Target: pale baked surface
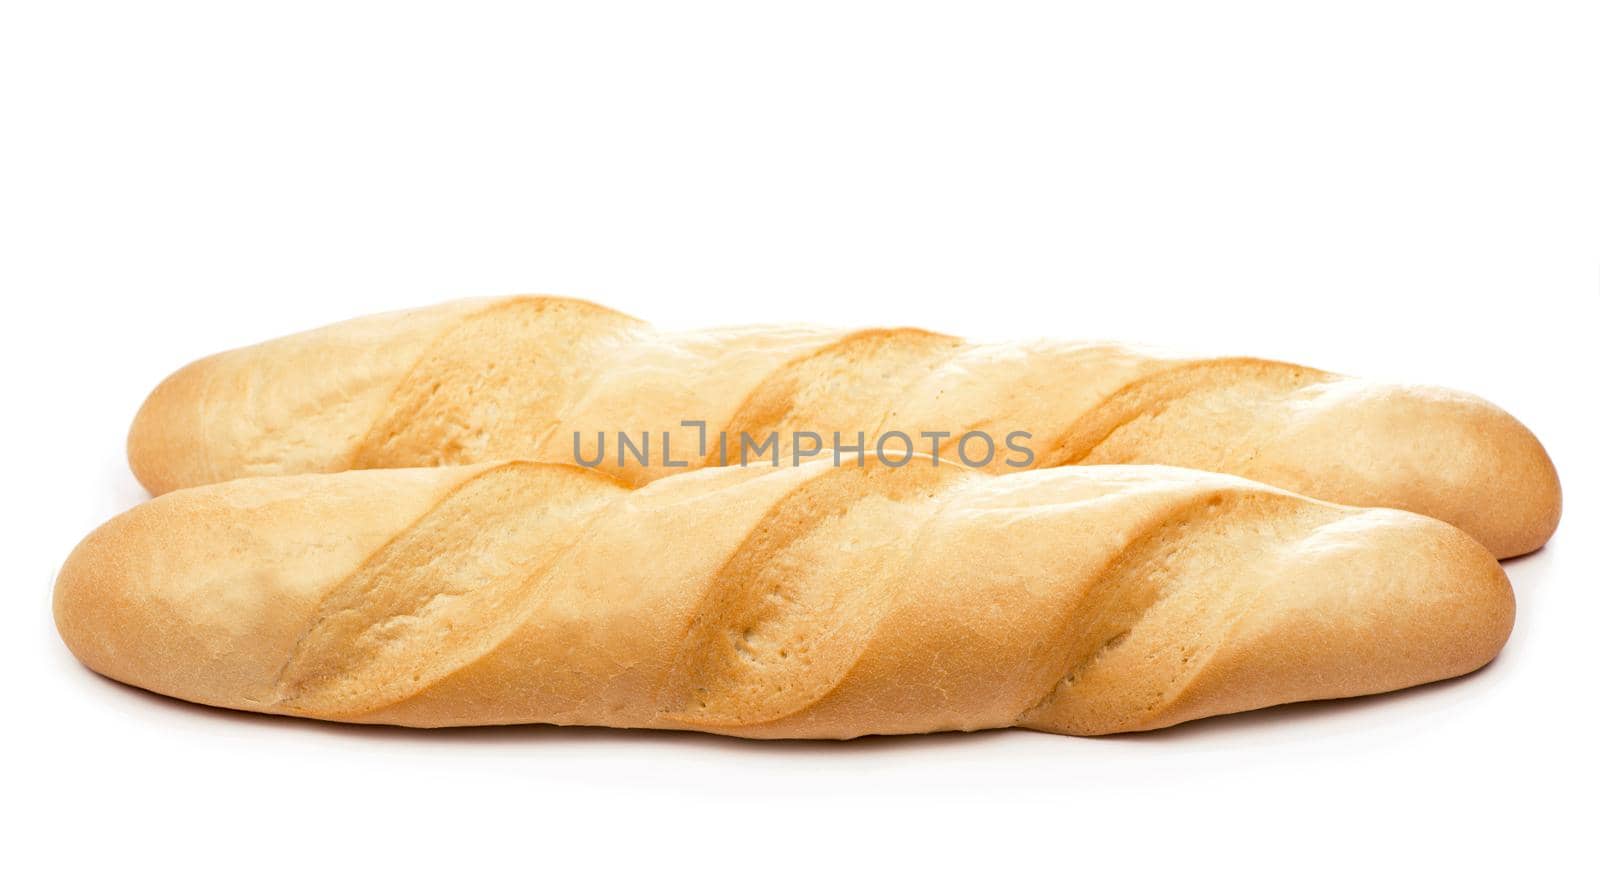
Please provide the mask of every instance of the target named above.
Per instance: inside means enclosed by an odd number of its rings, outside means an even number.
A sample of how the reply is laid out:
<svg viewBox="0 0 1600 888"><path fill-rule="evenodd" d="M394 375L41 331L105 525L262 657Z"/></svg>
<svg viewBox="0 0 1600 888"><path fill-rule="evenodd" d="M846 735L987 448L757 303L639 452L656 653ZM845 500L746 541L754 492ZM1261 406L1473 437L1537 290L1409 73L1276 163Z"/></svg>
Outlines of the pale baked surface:
<svg viewBox="0 0 1600 888"><path fill-rule="evenodd" d="M59 574L54 607L59 632L82 663L113 679L208 705L336 720L438 726L529 722L688 729L755 737L842 737L1018 726L1080 735L1139 730L1287 702L1375 693L1464 674L1492 659L1513 625L1512 590L1493 555L1455 527L1412 513L1331 505L1231 477L1166 467L1071 467L997 476L919 458L905 468L834 466L827 458L795 468L722 468L683 473L636 490L590 470L521 462L242 480L167 494L110 521L81 542Z"/></svg>
<svg viewBox="0 0 1600 888"><path fill-rule="evenodd" d="M365 318L205 358L176 372L152 393L133 424L128 444L133 471L152 493L237 478L365 468L452 465L513 458L573 463L573 433L592 443L601 431L673 436L675 456L694 466L721 464L715 446L702 459L686 447L697 434L679 422L700 419L738 444L741 431L760 441L771 431L876 436L888 430L950 432L946 453L964 431L1030 432L1035 467L1075 464L1167 464L1235 474L1332 502L1406 509L1439 518L1464 529L1501 558L1533 551L1549 539L1559 519L1562 498L1555 470L1539 441L1514 418L1480 398L1440 389L1369 382L1286 364L1245 358L1201 359L1157 355L1113 344L1048 342L977 344L910 328L842 332L805 328L745 328L670 334L591 303L546 296L455 302L421 310ZM614 445L600 468L634 487L677 470L660 464L616 466ZM990 470L1013 470L997 458Z"/></svg>

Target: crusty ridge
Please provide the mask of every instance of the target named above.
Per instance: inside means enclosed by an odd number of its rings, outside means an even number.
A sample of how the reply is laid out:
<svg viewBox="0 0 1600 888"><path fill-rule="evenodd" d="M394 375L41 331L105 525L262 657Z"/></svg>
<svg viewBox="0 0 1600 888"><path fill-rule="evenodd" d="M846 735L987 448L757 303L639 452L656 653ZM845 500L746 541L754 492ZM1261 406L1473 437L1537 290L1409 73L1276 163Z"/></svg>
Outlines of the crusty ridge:
<svg viewBox="0 0 1600 888"><path fill-rule="evenodd" d="M996 477L921 457L904 467L810 464L693 471L632 491L595 472L527 463L232 482L164 496L108 523L76 549L58 579L55 614L64 639L86 665L116 679L211 705L339 720L427 726L525 722L690 729L755 737L838 737L1015 726L1082 735L1143 729L1276 703L1378 692L1469 672L1488 661L1505 641L1514 612L1510 589L1494 558L1458 530L1415 514L1334 506L1224 476L1165 468L1064 468ZM186 532L203 515L208 533Z"/></svg>
<svg viewBox="0 0 1600 888"><path fill-rule="evenodd" d="M1113 344L1044 342L982 344L911 328L836 331L798 327L662 332L626 315L580 301L548 296L468 302L356 321L207 358L174 374L149 397L129 436L130 462L153 493L239 477L368 468L449 465L517 458L574 463L574 436L584 436L591 459L598 434L652 437L650 465L618 464L616 439L598 468L634 487L674 472L723 462L718 433L728 433L727 460L738 461L743 433L755 441L811 430L830 446L837 431L844 446L899 430L924 449L922 432L945 433L940 453L953 459L961 434L980 430L1002 445L1009 432L1026 432L1033 462L1013 465L1003 450L986 468L997 472L1075 464L1165 464L1232 473L1329 501L1418 511L1460 526L1502 558L1534 550L1552 535L1562 509L1559 482L1543 447L1518 421L1481 399L1437 389L1379 384L1269 360L1164 356ZM698 453L698 433L683 421L705 421L709 447ZM662 436L670 436L675 466L666 464Z"/></svg>

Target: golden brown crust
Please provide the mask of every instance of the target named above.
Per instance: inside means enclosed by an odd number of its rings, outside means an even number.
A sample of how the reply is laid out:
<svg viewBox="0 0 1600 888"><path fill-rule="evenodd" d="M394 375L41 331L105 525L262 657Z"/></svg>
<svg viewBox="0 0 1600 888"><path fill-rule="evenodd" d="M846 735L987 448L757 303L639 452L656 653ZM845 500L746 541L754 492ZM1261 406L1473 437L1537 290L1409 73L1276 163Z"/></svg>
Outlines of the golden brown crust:
<svg viewBox="0 0 1600 888"><path fill-rule="evenodd" d="M912 328L868 329L847 334L814 351L802 354L773 372L753 390L728 424L727 431L737 444L742 433L758 440L772 430L859 431L871 434L883 427L886 420L886 394L897 384L903 389L927 376L947 360L962 344L958 338Z"/></svg>
<svg viewBox="0 0 1600 888"><path fill-rule="evenodd" d="M729 433L728 459L738 460L742 432L756 441L806 430L849 447L860 432L869 446L887 431L905 432L919 450L930 445L922 432L947 433L940 452L952 456L962 433L980 430L1000 442L1013 431L1028 432L1033 468L1070 464L1165 464L1232 473L1330 501L1413 510L1457 524L1503 558L1543 546L1559 520L1562 499L1555 471L1539 441L1511 416L1478 398L1437 389L1379 384L1281 363L1246 358L1184 359L1109 344L1048 342L977 344L912 328L840 332L798 327L661 333L630 317L585 302L551 297L514 297L363 319L208 358L181 370L152 392L130 432L129 458L139 479L154 493L232 478L362 468L446 465L513 458L574 462L574 435L583 435L590 455L597 435L652 436L651 464L618 463L616 441L598 468L634 487L683 469L722 463L714 442L702 454L684 421L703 420L712 443L720 430ZM1025 467L997 457L987 469L1003 472ZM675 466L664 464L662 435L670 435Z"/></svg>
<svg viewBox="0 0 1600 888"><path fill-rule="evenodd" d="M489 300L465 300L427 308L366 317L214 355L185 366L156 387L135 419L128 440L129 463L145 488L157 493L237 478L337 471L370 467L356 462L352 452L389 407L398 384L441 334L497 303Z"/></svg>
<svg viewBox="0 0 1600 888"><path fill-rule="evenodd" d="M1470 672L1496 655L1510 630L1514 603L1504 574L1488 552L1454 527L1410 513L1336 506L1226 476L1162 467L1084 467L992 476L920 457L904 468L835 466L827 458L792 468L748 467L686 472L633 491L589 470L520 462L238 481L166 494L93 532L68 559L57 582L55 609L59 632L82 662L111 678L210 705L338 720L428 726L529 722L690 729L754 737L831 737L1021 726L1080 735L1135 730L1284 702L1378 692Z"/></svg>

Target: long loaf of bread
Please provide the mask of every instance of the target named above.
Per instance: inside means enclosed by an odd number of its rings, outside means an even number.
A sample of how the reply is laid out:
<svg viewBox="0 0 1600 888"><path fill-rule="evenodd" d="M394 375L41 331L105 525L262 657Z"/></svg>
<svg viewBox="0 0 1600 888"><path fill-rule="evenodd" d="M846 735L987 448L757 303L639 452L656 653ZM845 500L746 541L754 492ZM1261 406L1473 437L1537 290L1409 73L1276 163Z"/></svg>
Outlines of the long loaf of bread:
<svg viewBox="0 0 1600 888"><path fill-rule="evenodd" d="M688 729L762 738L825 738L1018 726L1077 735L1132 731L1280 703L1381 692L1466 673L1491 660L1509 635L1515 604L1506 577L1490 553L1457 528L1413 513L1332 505L1229 476L1165 467L1071 467L997 476L921 457L902 467L808 462L797 468L733 467L683 473L636 490L582 468L517 462L241 480L164 495L103 525L76 548L58 577L54 610L61 635L83 664L119 681L208 705L334 720L424 726L542 723Z"/></svg>
<svg viewBox="0 0 1600 888"><path fill-rule="evenodd" d="M1002 446L1013 432L1025 432L1028 456L1007 450L986 467L997 472L1071 464L1164 464L1230 473L1329 501L1415 510L1461 527L1502 558L1538 549L1553 533L1562 505L1556 473L1539 441L1515 419L1479 398L1433 388L1381 384L1265 360L1181 358L1107 344L1044 342L985 345L909 328L840 332L805 328L747 328L685 333L661 333L628 316L580 301L543 296L452 303L422 310L366 318L209 357L174 373L151 394L132 427L128 454L137 478L154 493L242 477L374 468L451 465L519 458L560 463L588 462L603 435L655 436L648 466L613 442L598 468L634 487L674 471L729 462L747 434L754 443L807 430L829 447L882 441L886 432L901 432L918 449L942 448L949 459L967 432L982 432ZM682 422L704 422L709 445Z"/></svg>

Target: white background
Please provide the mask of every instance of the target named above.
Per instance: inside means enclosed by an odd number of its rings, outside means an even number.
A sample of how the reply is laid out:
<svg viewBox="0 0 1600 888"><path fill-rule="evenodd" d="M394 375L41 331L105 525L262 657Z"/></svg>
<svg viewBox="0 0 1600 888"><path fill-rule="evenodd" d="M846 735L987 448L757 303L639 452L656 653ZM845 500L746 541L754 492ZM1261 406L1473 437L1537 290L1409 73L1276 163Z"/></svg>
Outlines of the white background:
<svg viewBox="0 0 1600 888"><path fill-rule="evenodd" d="M4 687L6 867L59 875L275 882L354 878L567 883L604 876L751 884L923 878L1054 883L1487 879L1594 875L1596 582L1594 335L1600 282L1600 18L1584 3L1322 4L805 4L484 6L7 3L0 18L0 283L6 321ZM123 463L122 436L145 392L180 363L214 351L372 311L522 290L581 295L670 326L797 320L845 325L912 324L983 337L1123 338L1206 351L1262 354L1353 373L1466 388L1500 403L1541 434L1563 475L1568 514L1548 549L1510 564L1520 620L1501 658L1477 676L1405 693L1222 718L1145 736L1084 740L1015 731L812 745L544 727L437 732L349 728L211 711L117 686L80 669L55 636L47 608L53 571L83 533L144 498Z"/></svg>

